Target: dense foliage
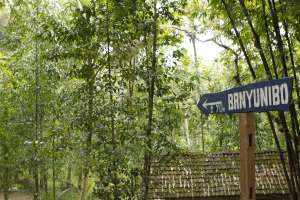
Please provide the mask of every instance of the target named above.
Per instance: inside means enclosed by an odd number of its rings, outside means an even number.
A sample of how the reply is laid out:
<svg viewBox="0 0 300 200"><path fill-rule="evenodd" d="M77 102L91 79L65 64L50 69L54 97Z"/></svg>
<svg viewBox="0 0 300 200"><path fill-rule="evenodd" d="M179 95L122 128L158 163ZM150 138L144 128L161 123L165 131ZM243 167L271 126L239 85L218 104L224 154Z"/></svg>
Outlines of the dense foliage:
<svg viewBox="0 0 300 200"><path fill-rule="evenodd" d="M299 75L300 41L300 4L295 0L256 0L252 1L216 0L205 1L195 0L1 0L0 5L0 157L0 189L7 200L11 191L31 193L36 199L147 199L150 169L153 159L163 162L166 157L183 152L196 152L237 151L239 147L238 118L235 114L207 116L201 114L196 106L200 94L214 92L259 80L275 79L290 76L295 78L293 101L290 112L256 114L257 150L275 149L288 151L289 163L285 168L293 173L286 174L292 199L299 199L300 183L299 141L300 136L298 111L300 107ZM211 37L203 42L212 42L225 50L214 62L206 62L198 56L197 47L204 34ZM193 45L192 57L182 45L187 37Z"/></svg>

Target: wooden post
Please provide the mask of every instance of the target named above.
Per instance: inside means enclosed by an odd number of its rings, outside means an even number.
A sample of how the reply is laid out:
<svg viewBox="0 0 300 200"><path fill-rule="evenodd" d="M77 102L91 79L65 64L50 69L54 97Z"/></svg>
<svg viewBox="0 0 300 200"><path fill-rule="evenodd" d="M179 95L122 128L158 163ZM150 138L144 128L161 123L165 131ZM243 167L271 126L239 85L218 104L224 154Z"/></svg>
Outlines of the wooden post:
<svg viewBox="0 0 300 200"><path fill-rule="evenodd" d="M240 189L241 193L240 194L240 200L256 200L255 168L255 113L240 113L239 116L240 138Z"/></svg>

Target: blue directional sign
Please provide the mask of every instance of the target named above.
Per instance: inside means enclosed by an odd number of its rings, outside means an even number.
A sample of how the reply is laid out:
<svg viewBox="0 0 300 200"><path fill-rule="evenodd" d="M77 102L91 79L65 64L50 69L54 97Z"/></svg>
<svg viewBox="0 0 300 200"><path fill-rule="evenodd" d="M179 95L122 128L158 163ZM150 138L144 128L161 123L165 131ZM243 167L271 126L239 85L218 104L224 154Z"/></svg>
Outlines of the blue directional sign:
<svg viewBox="0 0 300 200"><path fill-rule="evenodd" d="M283 78L283 79L267 81L260 82L247 85L241 86L217 93L206 94L201 97L197 104L197 105L202 112L206 114L217 113L229 113L252 112L282 111L288 111L291 98L293 83L293 78Z"/></svg>

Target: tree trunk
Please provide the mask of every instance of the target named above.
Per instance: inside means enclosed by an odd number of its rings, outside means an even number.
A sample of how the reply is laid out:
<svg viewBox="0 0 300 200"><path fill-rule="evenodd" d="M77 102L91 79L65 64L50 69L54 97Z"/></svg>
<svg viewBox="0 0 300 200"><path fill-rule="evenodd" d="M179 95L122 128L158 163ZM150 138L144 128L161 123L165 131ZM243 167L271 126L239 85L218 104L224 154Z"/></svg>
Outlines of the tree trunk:
<svg viewBox="0 0 300 200"><path fill-rule="evenodd" d="M190 37L193 46L194 60L194 67L197 68L198 66L198 58L196 44L196 36L195 35L191 35L191 39Z"/></svg>
<svg viewBox="0 0 300 200"><path fill-rule="evenodd" d="M285 138L286 146L288 154L288 161L290 169L290 177L292 189L291 194L294 200L298 200L297 189L296 190L297 183L295 183L295 167L294 162L295 162L294 158L293 147L291 140L291 136L288 127L287 122L285 117L284 112L280 111L278 115L279 115L280 120L282 127Z"/></svg>
<svg viewBox="0 0 300 200"><path fill-rule="evenodd" d="M87 81L88 93L88 118L86 124L87 128L86 147L86 162L83 168L83 175L81 193L81 200L86 200L87 198L87 189L89 177L91 161L90 163L90 156L92 145L93 126L94 114L94 80L95 82L94 75L94 70L90 62L89 77Z"/></svg>
<svg viewBox="0 0 300 200"><path fill-rule="evenodd" d="M204 122L203 115L201 112L201 133L202 147L202 153L206 152L205 151L205 147L204 134Z"/></svg>
<svg viewBox="0 0 300 200"><path fill-rule="evenodd" d="M46 199L47 200L49 199L48 188L48 181L47 168L46 170L44 166L42 169L43 170L41 174L41 177L40 184L42 191L43 189L44 195Z"/></svg>
<svg viewBox="0 0 300 200"><path fill-rule="evenodd" d="M72 187L72 165L71 156L68 156L68 162L67 166L68 164L67 171L66 184L65 184L67 189ZM71 134L70 129L71 129L69 126L67 130L68 141L71 140ZM68 142L67 145L68 143L67 147L68 151L72 150L70 149L70 145ZM72 125L70 126L72 127Z"/></svg>
<svg viewBox="0 0 300 200"><path fill-rule="evenodd" d="M280 32L279 24L275 4L272 3L271 0L268 0L268 2L271 13L273 24L274 31L276 35L277 45L280 55L281 62L283 67L283 76L286 77L288 76L286 61L286 59L284 51L284 47Z"/></svg>
<svg viewBox="0 0 300 200"><path fill-rule="evenodd" d="M271 129L275 142L280 159L283 169L284 173L288 186L289 191L292 191L292 186L289 174L288 175L287 167L285 161L286 159L284 157L283 151L282 151L278 137L276 133L275 127L272 118L271 114L269 112L265 113L267 114L268 119ZM293 200L292 196L290 196L290 199Z"/></svg>
<svg viewBox="0 0 300 200"><path fill-rule="evenodd" d="M265 4L265 0L262 0L262 10L264 23L264 27L265 27L267 43L271 58L273 69L276 79L280 78L278 77L277 66L275 61L275 57L273 51L272 45L270 37L270 33L268 24L267 19Z"/></svg>
<svg viewBox="0 0 300 200"><path fill-rule="evenodd" d="M114 93L113 89L112 74L111 57L110 52L111 46L111 42L110 33L111 35L110 26L110 10L108 0L106 2L107 11L106 16L106 24L107 44L107 65L109 73L109 99L111 106L110 115L110 119L111 139L111 143L113 151L111 157L112 155L112 166L110 170L109 168L109 174L113 175L112 176L113 190L113 195L115 200L121 199L120 198L118 192L118 181L117 174L116 169L117 171L116 164L116 153L115 155L116 147L116 140L115 119L115 107L113 97Z"/></svg>
<svg viewBox="0 0 300 200"><path fill-rule="evenodd" d="M152 61L151 68L149 71L149 77L150 77L148 89L148 122L146 131L145 144L144 163L143 184L143 200L148 200L149 180L150 172L152 156L152 138L151 140L152 135L153 117L153 113L155 90L156 75L157 59L156 53L157 49L157 20L158 16L157 9L157 0L154 0L153 5L154 9L153 16L153 28L152 55Z"/></svg>
<svg viewBox="0 0 300 200"><path fill-rule="evenodd" d="M185 114L184 121L183 131L186 138L186 141L188 145L188 147L190 150L192 146L189 133L189 123L187 114Z"/></svg>
<svg viewBox="0 0 300 200"><path fill-rule="evenodd" d="M9 200L9 196L7 191L4 191L4 200Z"/></svg>
<svg viewBox="0 0 300 200"><path fill-rule="evenodd" d="M83 177L81 185L81 192L80 199L82 200L86 200L87 198L87 188L88 182L89 170L87 169L86 168L83 174Z"/></svg>
<svg viewBox="0 0 300 200"><path fill-rule="evenodd" d="M67 172L66 185L66 187L67 189L72 187L72 179L71 181L72 173L72 165L70 161L68 164Z"/></svg>
<svg viewBox="0 0 300 200"><path fill-rule="evenodd" d="M52 199L55 200L56 200L56 177L55 162L55 135L53 135L52 142Z"/></svg>
<svg viewBox="0 0 300 200"><path fill-rule="evenodd" d="M236 37L237 38L240 45L242 51L245 57L247 63L249 67L249 69L254 80L255 78L256 80L256 75L255 73L249 57L248 55L242 39L240 36L240 34L237 29L235 23L235 22L230 12L230 9L225 1L226 0L221 0L225 8L225 10L229 18L235 33Z"/></svg>
<svg viewBox="0 0 300 200"><path fill-rule="evenodd" d="M7 166L9 162L8 155L8 147L5 143L4 145L3 151L4 157L4 168L5 166L4 171L3 178L4 178L2 186L3 186L4 192L3 190L4 194L4 200L9 200L9 170L8 166Z"/></svg>
<svg viewBox="0 0 300 200"><path fill-rule="evenodd" d="M252 20L244 3L244 0L239 0L240 4L242 8L242 10L247 19L249 25L251 29L252 34L254 39L254 45L257 49L259 53L261 59L263 63L264 68L268 78L270 80L272 79L272 75L270 69L265 55L261 44L260 37L257 33L252 23Z"/></svg>
<svg viewBox="0 0 300 200"><path fill-rule="evenodd" d="M33 164L33 171L34 191L34 195L33 193L34 200L38 200L40 199L39 182L39 156L38 154L39 150L39 146L40 130L41 126L40 99L40 87L41 89L40 80L40 76L39 55L39 43L38 39L36 39L35 44L35 114L34 118L35 126L33 141L33 156L32 160ZM36 9L36 15L34 19L35 21L35 33L38 34L38 28L39 24L38 20L39 14L39 0L37 0L35 5Z"/></svg>
<svg viewBox="0 0 300 200"><path fill-rule="evenodd" d="M83 188L81 187L82 183L83 170L82 165L79 170L78 180L77 185L78 190L81 190Z"/></svg>
<svg viewBox="0 0 300 200"><path fill-rule="evenodd" d="M293 50L292 43L290 39L289 32L288 24L286 20L283 20L283 25L285 32L285 36L288 46L289 53L291 64L293 75L295 83L295 87L297 96L297 104L300 110L300 94L298 82L298 78L296 74L296 68L294 60ZM282 0L279 0L281 11L282 15L284 15L286 11L284 8L284 6L281 1Z"/></svg>

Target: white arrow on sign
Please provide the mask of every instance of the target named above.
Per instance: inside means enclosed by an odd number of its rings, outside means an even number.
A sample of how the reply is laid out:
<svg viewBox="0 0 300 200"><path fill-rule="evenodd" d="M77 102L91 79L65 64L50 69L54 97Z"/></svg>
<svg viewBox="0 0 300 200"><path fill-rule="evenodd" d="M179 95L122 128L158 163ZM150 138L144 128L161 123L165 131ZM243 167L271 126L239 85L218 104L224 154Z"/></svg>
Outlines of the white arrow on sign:
<svg viewBox="0 0 300 200"><path fill-rule="evenodd" d="M207 98L204 103L201 105L206 109L208 109L207 106L213 106L222 105L222 101L219 101L207 103Z"/></svg>

